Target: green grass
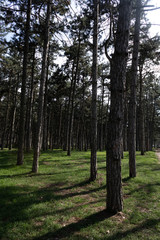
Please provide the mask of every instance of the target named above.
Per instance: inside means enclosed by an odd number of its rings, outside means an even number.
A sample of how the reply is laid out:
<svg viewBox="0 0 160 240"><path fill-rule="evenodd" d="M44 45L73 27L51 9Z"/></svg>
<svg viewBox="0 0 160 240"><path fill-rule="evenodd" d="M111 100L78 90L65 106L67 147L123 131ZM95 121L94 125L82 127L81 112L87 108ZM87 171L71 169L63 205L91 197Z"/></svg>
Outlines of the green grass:
<svg viewBox="0 0 160 240"><path fill-rule="evenodd" d="M98 179L93 183L88 183L90 167L89 165L90 157L90 152L73 152L71 157L67 157L65 152L58 150L45 152L41 154L40 161L39 173L35 174L31 173L32 159L32 154L25 154L25 164L22 166L16 166L16 150L10 151L4 150L0 152L0 240L54 240L58 239L71 240L102 240L117 240L121 239L126 240L142 240L160 240L160 165L156 157L154 152L148 152L144 157L137 153L137 177L133 179L128 178L128 153L125 153L122 162L122 170L124 201L124 212L112 216L107 214L105 210L106 192L106 186L105 179L106 175L105 166L105 152L98 152Z"/></svg>

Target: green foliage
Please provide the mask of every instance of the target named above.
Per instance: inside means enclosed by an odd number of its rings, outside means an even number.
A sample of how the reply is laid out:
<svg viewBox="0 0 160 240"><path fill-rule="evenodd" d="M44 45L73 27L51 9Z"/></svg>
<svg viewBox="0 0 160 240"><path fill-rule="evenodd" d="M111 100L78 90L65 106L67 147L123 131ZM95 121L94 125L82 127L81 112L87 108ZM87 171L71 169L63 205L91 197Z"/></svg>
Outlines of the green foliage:
<svg viewBox="0 0 160 240"><path fill-rule="evenodd" d="M98 178L96 182L88 183L89 171L90 152L73 152L71 157L66 156L66 153L58 150L43 152L40 158L40 172L36 174L31 173L32 157L31 153L25 155L25 162L24 166L16 166L16 151L13 150L9 152L5 150L0 152L0 210L0 239L20 240L43 239L47 240L52 239L77 239L81 240L94 239L94 240L103 239L115 240L122 239L126 240L130 239L134 240L139 239L150 239L158 240L160 232L160 176L159 174L160 166L154 152L148 152L145 156L141 156L139 152L137 154L137 177L133 179L128 179L128 153L126 152L122 161L124 202L124 212L109 217L105 212L106 191L105 180L105 152L98 152Z"/></svg>

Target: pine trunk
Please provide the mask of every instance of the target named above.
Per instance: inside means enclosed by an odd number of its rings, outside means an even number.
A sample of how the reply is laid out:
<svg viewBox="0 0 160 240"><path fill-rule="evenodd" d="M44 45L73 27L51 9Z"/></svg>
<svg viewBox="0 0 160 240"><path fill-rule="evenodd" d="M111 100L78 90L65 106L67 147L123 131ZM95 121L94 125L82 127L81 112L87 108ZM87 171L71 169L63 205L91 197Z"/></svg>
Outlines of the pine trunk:
<svg viewBox="0 0 160 240"><path fill-rule="evenodd" d="M133 52L132 61L131 74L130 93L129 112L129 136L128 140L129 152L129 176L132 177L136 177L136 102L137 82L137 71L138 61L139 41L140 24L141 8L141 0L137 0L136 7L136 20L135 24L134 39Z"/></svg>
<svg viewBox="0 0 160 240"><path fill-rule="evenodd" d="M140 67L140 93L139 108L139 123L140 129L139 127L140 133L140 147L141 155L144 155L145 153L145 135L144 120L144 116L143 101L143 78L142 73L143 67Z"/></svg>
<svg viewBox="0 0 160 240"><path fill-rule="evenodd" d="M32 115L33 101L34 85L34 76L35 60L35 46L33 50L32 68L31 79L30 90L30 94L28 104L28 111L27 115L28 121L27 121L26 138L26 150L28 153L31 149L31 138L32 138L31 134L32 130L31 132L32 124Z"/></svg>
<svg viewBox="0 0 160 240"><path fill-rule="evenodd" d="M98 51L98 28L99 8L99 2L98 0L94 0L94 19L93 46L93 57L92 76L92 97L91 116L91 155L90 174L90 180L93 181L97 178L97 81L98 65L97 61Z"/></svg>
<svg viewBox="0 0 160 240"><path fill-rule="evenodd" d="M120 0L119 13L117 29L115 47L115 51L112 58L111 65L111 103L109 121L108 126L107 149L107 211L114 213L122 211L123 207L122 187L121 170L121 161L123 141L123 131L124 109L124 92L126 73L127 58L128 54L128 49L129 29L130 25L131 5L132 1L126 0Z"/></svg>
<svg viewBox="0 0 160 240"><path fill-rule="evenodd" d="M78 49L77 54L76 65L75 74L73 73L74 78L73 81L73 85L71 101L71 106L69 120L69 125L68 140L68 144L67 155L70 156L71 154L72 137L73 126L74 116L74 106L75 102L74 104L76 89L76 84L78 72L79 65L79 61L80 47L81 42L80 35L80 31L79 29ZM74 67L73 70L74 72Z"/></svg>
<svg viewBox="0 0 160 240"><path fill-rule="evenodd" d="M25 102L26 100L25 96L26 92L26 87L27 69L27 62L29 46L29 36L30 24L30 20L31 10L32 0L28 0L27 13L27 17L25 33L25 40L24 49L23 68L22 79L21 96L20 115L19 124L18 143L17 163L17 165L21 165L23 164L24 154L24 145L25 127L25 122L26 106Z"/></svg>
<svg viewBox="0 0 160 240"><path fill-rule="evenodd" d="M41 77L39 95L38 110L37 123L36 134L35 138L34 155L32 170L33 172L37 173L38 171L38 169L39 163L38 163L41 145L41 140L42 126L43 114L44 98L44 94L46 77L47 63L47 59L49 47L49 29L50 23L51 5L50 0L48 0L47 7L47 12L45 28L44 44L43 49L42 69L41 73Z"/></svg>

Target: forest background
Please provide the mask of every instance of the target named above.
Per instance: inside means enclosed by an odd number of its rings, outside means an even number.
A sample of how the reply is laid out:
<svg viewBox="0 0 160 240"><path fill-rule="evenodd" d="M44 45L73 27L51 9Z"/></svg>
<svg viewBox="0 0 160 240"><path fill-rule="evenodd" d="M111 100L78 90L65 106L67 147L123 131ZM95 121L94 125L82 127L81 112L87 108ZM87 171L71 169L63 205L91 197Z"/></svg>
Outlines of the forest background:
<svg viewBox="0 0 160 240"><path fill-rule="evenodd" d="M1 2L1 42L0 57L1 61L0 114L1 149L7 149L18 148L17 157L17 165L24 165L24 151L29 152L33 149L33 160L32 171L37 173L39 166L39 158L41 150L45 151L49 149L64 149L69 157L74 149L81 151L91 149L91 157L90 180L94 181L97 176L97 151L107 149L107 189L111 193L107 195L108 207L113 211L120 211L123 207L121 203L121 160L124 151L129 151L129 165L130 177L136 177L136 170L135 151L139 150L143 156L146 151L150 151L159 146L159 115L160 107L159 90L159 77L157 73L159 62L159 35L151 36L149 31L151 24L146 18L145 12L156 11L160 9L151 5L149 1L129 1L121 0L119 6L119 1L80 1L74 2L74 7L66 0L52 2L44 0L40 5L38 1L23 1L14 0ZM114 202L115 206L110 206L108 202ZM118 188L114 190L116 180Z"/></svg>

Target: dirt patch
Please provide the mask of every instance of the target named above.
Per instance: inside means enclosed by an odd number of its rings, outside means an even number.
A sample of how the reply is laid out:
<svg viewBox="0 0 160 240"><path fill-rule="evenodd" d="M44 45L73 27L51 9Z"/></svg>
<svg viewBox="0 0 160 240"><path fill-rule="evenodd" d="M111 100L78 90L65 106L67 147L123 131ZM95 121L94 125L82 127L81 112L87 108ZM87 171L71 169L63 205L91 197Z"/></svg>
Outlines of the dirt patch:
<svg viewBox="0 0 160 240"><path fill-rule="evenodd" d="M46 165L51 165L51 163L50 162L44 161L43 164Z"/></svg>
<svg viewBox="0 0 160 240"><path fill-rule="evenodd" d="M138 208L141 213L145 213L149 212L149 209L142 207L138 207Z"/></svg>
<svg viewBox="0 0 160 240"><path fill-rule="evenodd" d="M113 216L114 220L115 219L119 222L123 222L126 218L125 214L122 212L120 212Z"/></svg>
<svg viewBox="0 0 160 240"><path fill-rule="evenodd" d="M35 226L38 227L43 225L43 222L41 221L37 221L36 223L35 221Z"/></svg>
<svg viewBox="0 0 160 240"><path fill-rule="evenodd" d="M160 151L156 151L156 155L159 161L160 164Z"/></svg>

